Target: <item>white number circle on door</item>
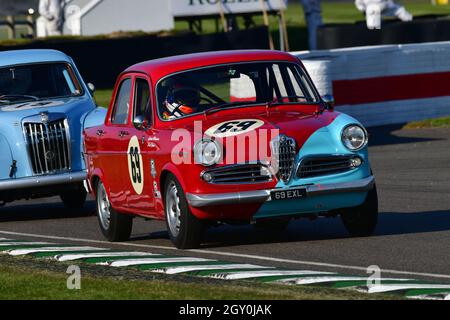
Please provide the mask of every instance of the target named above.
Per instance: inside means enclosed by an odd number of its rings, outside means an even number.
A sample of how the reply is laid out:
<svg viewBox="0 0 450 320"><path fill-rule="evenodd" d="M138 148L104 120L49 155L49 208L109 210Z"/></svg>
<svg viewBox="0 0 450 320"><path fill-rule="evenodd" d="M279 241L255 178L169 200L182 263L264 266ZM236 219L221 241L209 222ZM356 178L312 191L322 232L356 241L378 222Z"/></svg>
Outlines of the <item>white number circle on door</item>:
<svg viewBox="0 0 450 320"><path fill-rule="evenodd" d="M142 155L140 149L138 137L134 136L130 139L127 152L128 163L128 167L130 179L134 190L137 194L141 194L143 190L144 180L144 176Z"/></svg>

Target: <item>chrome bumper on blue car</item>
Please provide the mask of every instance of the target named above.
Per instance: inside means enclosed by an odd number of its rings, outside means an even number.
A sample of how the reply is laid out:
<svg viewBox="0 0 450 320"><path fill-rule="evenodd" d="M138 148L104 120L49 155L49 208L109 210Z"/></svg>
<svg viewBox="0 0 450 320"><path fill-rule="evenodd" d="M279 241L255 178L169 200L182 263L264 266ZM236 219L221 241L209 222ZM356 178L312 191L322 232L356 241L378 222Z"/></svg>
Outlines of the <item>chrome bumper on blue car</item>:
<svg viewBox="0 0 450 320"><path fill-rule="evenodd" d="M15 189L20 189L40 187L70 183L83 182L87 177L86 171L81 171L77 172L72 172L60 174L47 175L27 177L25 178L12 179L0 181L0 191Z"/></svg>
<svg viewBox="0 0 450 320"><path fill-rule="evenodd" d="M261 190L237 192L212 194L196 194L188 193L186 194L187 200L192 207L200 207L232 204L255 203L261 203L271 201L271 192L275 189L270 189L266 190ZM370 177L349 182L309 185L304 186L308 197L312 196L351 192L360 192L369 191L373 187L375 180L373 176L368 176Z"/></svg>

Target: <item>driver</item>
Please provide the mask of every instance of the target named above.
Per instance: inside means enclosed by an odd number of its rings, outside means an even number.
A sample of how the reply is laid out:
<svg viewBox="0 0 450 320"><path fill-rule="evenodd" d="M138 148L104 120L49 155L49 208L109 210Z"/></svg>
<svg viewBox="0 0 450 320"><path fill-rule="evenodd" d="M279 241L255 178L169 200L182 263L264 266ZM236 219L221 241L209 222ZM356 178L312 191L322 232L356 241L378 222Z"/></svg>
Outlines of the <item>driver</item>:
<svg viewBox="0 0 450 320"><path fill-rule="evenodd" d="M183 116L193 114L198 112L200 108L200 92L199 87L191 83L176 82L171 85L167 92L166 98L163 103L166 109L163 113L164 119L169 119L183 117Z"/></svg>

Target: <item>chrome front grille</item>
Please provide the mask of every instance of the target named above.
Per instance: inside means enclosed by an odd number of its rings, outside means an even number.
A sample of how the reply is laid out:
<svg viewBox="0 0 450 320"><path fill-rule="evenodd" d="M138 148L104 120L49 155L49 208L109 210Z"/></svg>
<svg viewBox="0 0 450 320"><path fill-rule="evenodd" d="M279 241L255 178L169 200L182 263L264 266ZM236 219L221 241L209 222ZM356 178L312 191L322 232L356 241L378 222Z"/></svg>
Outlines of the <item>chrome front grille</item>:
<svg viewBox="0 0 450 320"><path fill-rule="evenodd" d="M70 149L70 143L68 121L64 119L54 121L45 123L43 122L25 122L23 126L33 171L37 175L66 171L71 170Z"/></svg>
<svg viewBox="0 0 450 320"><path fill-rule="evenodd" d="M309 157L301 160L300 164L297 171L297 178L308 178L329 175L341 173L349 171L357 168L362 164L362 160L360 157L351 155L338 155L334 156L319 156Z"/></svg>
<svg viewBox="0 0 450 320"><path fill-rule="evenodd" d="M281 135L275 139L271 141L272 160L273 166L277 172L277 177L285 182L285 183L289 181L292 173L295 160L296 152L296 147L295 140L291 138L284 135Z"/></svg>
<svg viewBox="0 0 450 320"><path fill-rule="evenodd" d="M272 180L272 176L268 168L260 164L242 164L240 165L232 165L220 167L204 171L202 174L202 179L209 183L220 184L241 184L256 183L267 182Z"/></svg>

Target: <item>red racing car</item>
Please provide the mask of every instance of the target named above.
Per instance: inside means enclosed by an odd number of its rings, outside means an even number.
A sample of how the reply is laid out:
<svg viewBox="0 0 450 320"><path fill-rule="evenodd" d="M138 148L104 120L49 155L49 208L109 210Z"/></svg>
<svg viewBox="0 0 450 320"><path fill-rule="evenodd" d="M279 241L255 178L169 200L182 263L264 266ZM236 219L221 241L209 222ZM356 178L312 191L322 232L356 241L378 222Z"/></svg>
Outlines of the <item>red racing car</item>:
<svg viewBox="0 0 450 320"><path fill-rule="evenodd" d="M106 238L112 241L128 240L131 232L133 216L165 220L171 240L179 248L192 248L200 245L205 227L218 223L253 223L264 228L282 230L292 218L318 216L341 216L344 224L351 235L366 236L373 232L377 222L378 210L375 182L369 163L367 148L367 132L359 122L347 115L334 111L331 98L321 98L299 59L289 54L275 51L227 51L179 56L148 61L130 67L118 77L112 100L103 125L84 130L85 158L88 169L88 184L96 197L99 225Z"/></svg>

